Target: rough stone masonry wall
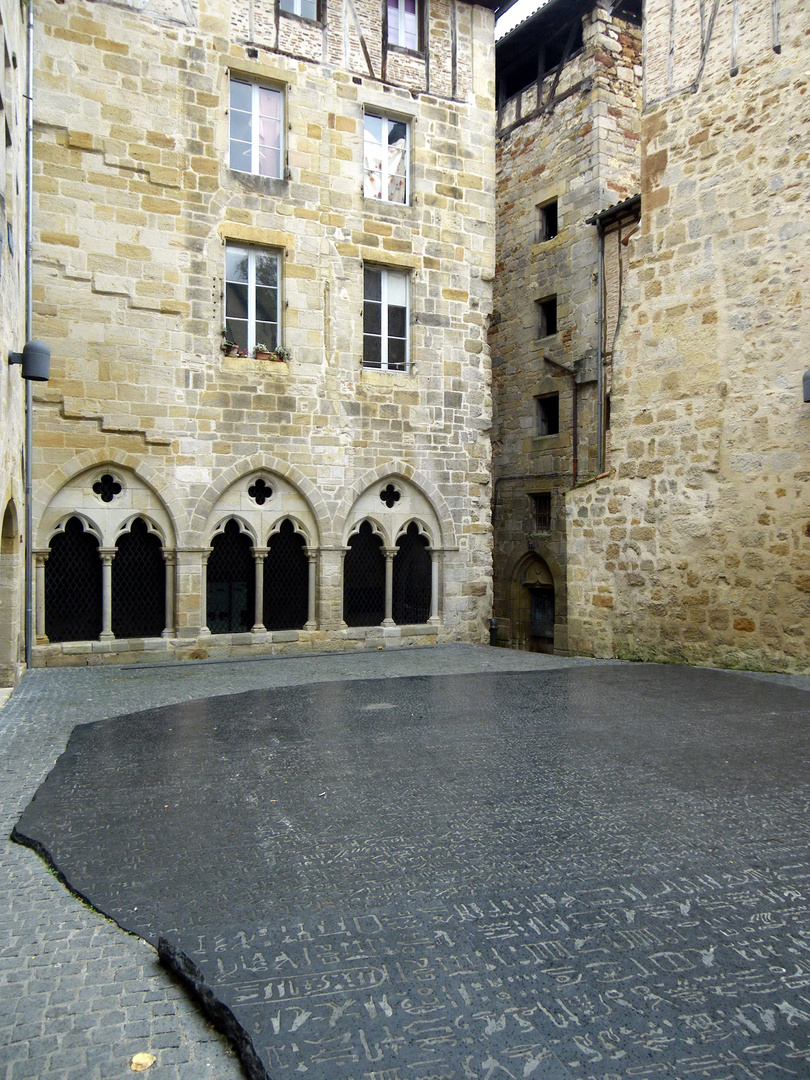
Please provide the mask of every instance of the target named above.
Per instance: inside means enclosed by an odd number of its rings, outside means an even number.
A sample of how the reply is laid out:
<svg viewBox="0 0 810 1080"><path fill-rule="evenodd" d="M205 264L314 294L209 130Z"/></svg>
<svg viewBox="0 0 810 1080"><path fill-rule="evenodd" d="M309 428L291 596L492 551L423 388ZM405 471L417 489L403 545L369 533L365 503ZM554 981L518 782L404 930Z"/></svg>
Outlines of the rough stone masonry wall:
<svg viewBox="0 0 810 1080"><path fill-rule="evenodd" d="M720 2L704 66L688 14L662 0L647 4L646 41L659 44L646 58L646 98L650 104L642 119L642 230L630 243L632 265L614 359L610 476L568 496L570 633L574 650L601 655L807 672L810 652L810 406L802 403L802 377L810 352L810 266L808 262L808 155L810 151L810 10L804 0ZM774 52L774 9L780 10L781 53Z"/></svg>
<svg viewBox="0 0 810 1080"><path fill-rule="evenodd" d="M514 578L533 549L552 571L556 593L555 650L566 651L566 553L565 492L573 482L573 379L548 359L577 375L579 477L596 473L597 234L587 218L634 193L639 182L638 93L640 82L640 31L595 4L583 27L584 49L569 60L559 78L554 103L539 111L534 86L502 108L497 153L497 266L491 346L493 352L495 517L495 614L503 641L518 641L521 636ZM560 434L540 436L537 424L537 396L559 393ZM551 295L557 295L558 333L539 339L536 301ZM558 200L559 232L554 239L540 242L538 207L552 199ZM551 491L551 528L536 531L531 494ZM545 103L555 78L552 73L542 84Z"/></svg>
<svg viewBox="0 0 810 1080"><path fill-rule="evenodd" d="M25 343L25 170L26 124L25 94L27 75L25 30L21 6L12 0L0 0L0 14L4 60L0 75L1 115L5 123L0 148L0 398L0 618L0 686L14 685L21 670L21 640L24 585L24 490L23 465L25 391L20 367L7 365L9 351L21 351Z"/></svg>
<svg viewBox="0 0 810 1080"><path fill-rule="evenodd" d="M494 262L494 69L492 14L479 7L454 3L457 36L455 98L424 88L450 85L450 37L443 32L430 39L429 78L422 60L422 91L369 74L349 6L329 5L329 24L310 40L310 60L302 59L303 32L289 49L271 50L273 4L254 4L258 42L248 43L238 16L248 5L204 0L195 20L179 2L159 18L118 5L80 2L46 6L39 15L36 150L36 332L53 347L52 382L36 395L36 522L62 484L82 469L109 461L135 470L169 507L177 543L177 638L166 646L177 655L199 654L202 520L226 479L260 466L287 477L310 501L319 531L318 630L210 645L209 655L242 647L264 650L356 643L363 635L341 631L341 557L347 508L367 483L390 473L408 479L428 495L442 524L441 621L433 637L482 641L490 611L491 552L489 471L490 377L486 336ZM283 342L293 353L289 364L223 357L221 351L224 244L227 239L272 247L283 254ZM286 87L288 179L267 181L228 170L228 71ZM411 370L407 373L366 371L362 367L363 260L411 272ZM362 198L363 107L391 111L411 121L411 204L403 207ZM130 648L124 641L81 647L95 655ZM50 663L73 650L48 646L39 655ZM40 551L49 539L37 523Z"/></svg>

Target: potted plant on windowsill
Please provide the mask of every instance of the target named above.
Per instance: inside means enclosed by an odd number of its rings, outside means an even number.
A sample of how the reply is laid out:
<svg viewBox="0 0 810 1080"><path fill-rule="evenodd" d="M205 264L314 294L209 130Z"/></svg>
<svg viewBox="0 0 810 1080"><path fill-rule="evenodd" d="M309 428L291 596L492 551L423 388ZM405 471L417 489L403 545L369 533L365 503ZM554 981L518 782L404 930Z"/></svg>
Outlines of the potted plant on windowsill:
<svg viewBox="0 0 810 1080"><path fill-rule="evenodd" d="M263 343L257 343L254 349L254 355L256 359L277 362L288 362L291 356L290 350L280 345L271 350Z"/></svg>
<svg viewBox="0 0 810 1080"><path fill-rule="evenodd" d="M239 348L236 342L231 339L227 326L222 328L222 342L221 347L223 354L231 356L239 354Z"/></svg>

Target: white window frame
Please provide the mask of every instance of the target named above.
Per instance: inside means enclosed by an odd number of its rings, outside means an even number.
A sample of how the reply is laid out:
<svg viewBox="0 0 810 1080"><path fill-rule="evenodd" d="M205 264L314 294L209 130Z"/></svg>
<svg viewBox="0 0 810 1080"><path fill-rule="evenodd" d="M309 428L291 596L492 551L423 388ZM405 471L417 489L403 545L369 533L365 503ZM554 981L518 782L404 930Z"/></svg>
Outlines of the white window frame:
<svg viewBox="0 0 810 1080"><path fill-rule="evenodd" d="M239 334L234 333L237 324L246 325L246 343L243 347L249 356L257 345L257 326L256 309L257 292L256 271L258 256L267 256L273 258L276 264L276 299L275 322L276 338L275 342L262 338L261 343L267 345L271 352L282 344L281 328L282 295L282 267L281 252L273 249L253 246L227 241L225 255L224 292L223 303L224 323L233 336L233 340L238 341ZM243 319L229 311L228 298L228 287L230 283L247 286L247 318ZM229 254L247 254L247 281L229 277L228 271Z"/></svg>
<svg viewBox="0 0 810 1080"><path fill-rule="evenodd" d="M363 344L363 367L369 370L394 371L407 373L410 369L410 276L409 271L385 267L375 264L365 264L364 269L364 321ZM392 338L389 334L389 293L395 287L404 288L405 309L404 366L389 366L389 342ZM380 324L380 335L367 333L365 319L366 304L377 303L376 299L369 299L366 295L366 271L381 273ZM366 362L366 339L380 337L380 365ZM404 340L398 337L394 340Z"/></svg>
<svg viewBox="0 0 810 1080"><path fill-rule="evenodd" d="M278 0L278 9L285 14L291 14L308 21L322 22L321 9L321 0L314 0L315 6L315 15L311 17L302 13L301 9L303 0Z"/></svg>
<svg viewBox="0 0 810 1080"><path fill-rule="evenodd" d="M280 179L284 177L285 167L285 110L284 93L281 88L250 80L231 73L229 84L230 97L229 104L229 167L234 171ZM250 139L250 160L248 168L241 167L241 164L234 164L234 146L248 146L247 141L234 138L234 119L237 114L246 115L246 110L234 109L232 89L234 83L251 89ZM278 147L263 143L261 139L261 107L263 94L270 95L278 104ZM261 151L265 145L278 153L277 171L263 172L261 166Z"/></svg>
<svg viewBox="0 0 810 1080"><path fill-rule="evenodd" d="M415 42L412 46L406 43L407 32L405 23L408 14L405 10L405 0L395 0L396 8L396 19L392 20L392 5L391 0L382 0L387 4L388 20L388 46L405 49L412 52L419 52L421 48L421 25L422 13L421 8L422 0L415 0Z"/></svg>
<svg viewBox="0 0 810 1080"><path fill-rule="evenodd" d="M363 192L365 197L397 205L410 205L410 157L411 123L408 118L394 116L369 108L364 114ZM401 158L395 144L391 145L388 140L394 126L405 128L405 145ZM379 121L383 128L382 144L377 143L369 129L368 120ZM403 199L391 198L399 179L404 186Z"/></svg>

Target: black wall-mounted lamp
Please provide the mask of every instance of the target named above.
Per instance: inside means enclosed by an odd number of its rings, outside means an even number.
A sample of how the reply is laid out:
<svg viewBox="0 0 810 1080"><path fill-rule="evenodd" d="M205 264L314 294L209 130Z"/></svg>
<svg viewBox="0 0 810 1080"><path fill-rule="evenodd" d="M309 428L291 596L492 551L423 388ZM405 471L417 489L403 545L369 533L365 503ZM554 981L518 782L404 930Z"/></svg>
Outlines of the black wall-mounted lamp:
<svg viewBox="0 0 810 1080"><path fill-rule="evenodd" d="M10 366L18 364L22 365L22 376L24 380L37 381L48 381L50 366L50 349L43 341L31 340L24 347L22 353L16 352L9 353L8 361Z"/></svg>
<svg viewBox="0 0 810 1080"><path fill-rule="evenodd" d="M810 402L810 369L804 373L803 380L803 397L805 403Z"/></svg>

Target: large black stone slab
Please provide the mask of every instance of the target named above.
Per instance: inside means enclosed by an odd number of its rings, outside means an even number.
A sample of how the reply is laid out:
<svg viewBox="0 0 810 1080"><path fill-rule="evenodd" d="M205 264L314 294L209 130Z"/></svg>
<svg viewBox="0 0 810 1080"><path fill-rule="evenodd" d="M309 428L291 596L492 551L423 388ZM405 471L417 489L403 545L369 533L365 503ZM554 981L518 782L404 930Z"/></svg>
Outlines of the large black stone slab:
<svg viewBox="0 0 810 1080"><path fill-rule="evenodd" d="M79 727L19 824L14 837L46 853L73 889L126 928L159 945L163 960L186 978L240 1049L248 1075L326 1080L467 1080L473 1078L735 1078L810 1076L810 872L808 861L810 694L728 673L657 666L603 666L548 672L332 683L208 699Z"/></svg>

